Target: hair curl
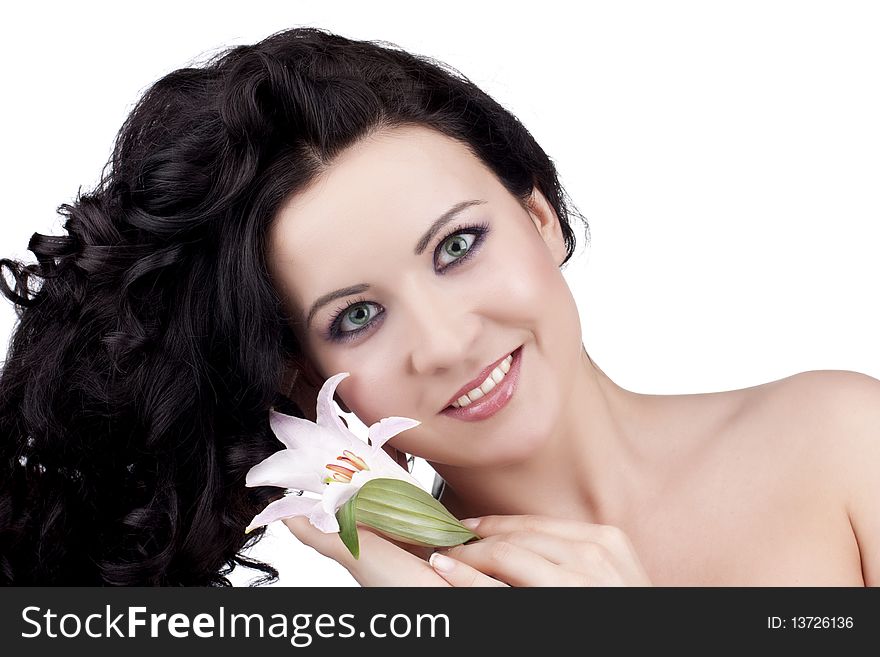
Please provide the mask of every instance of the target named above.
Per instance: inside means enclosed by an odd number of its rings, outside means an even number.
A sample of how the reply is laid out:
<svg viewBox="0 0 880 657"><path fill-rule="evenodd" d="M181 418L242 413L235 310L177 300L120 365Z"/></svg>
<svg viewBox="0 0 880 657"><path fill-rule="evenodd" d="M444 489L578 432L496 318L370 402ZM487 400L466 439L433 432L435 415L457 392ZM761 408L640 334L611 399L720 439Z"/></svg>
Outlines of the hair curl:
<svg viewBox="0 0 880 657"><path fill-rule="evenodd" d="M516 118L452 67L381 41L354 41L314 27L279 31L256 44L229 48L200 66L176 69L145 91L117 134L112 154L95 189L58 208L67 236L33 235L27 248L37 256L36 265L0 258L0 289L15 305L17 320L0 380L0 584L149 585L230 585L226 575L238 564L263 572L258 584L277 580L277 570L239 553L263 537L263 528L245 536L244 526L279 491L275 487L245 488L246 470L279 448L267 422L270 407L301 417L316 384L303 377L287 390L285 373L307 371L308 362L285 317L281 301L267 274L264 250L267 228L284 200L302 190L345 149L376 130L409 124L428 126L463 143L493 171L508 191L523 203L536 185L558 213L570 258L576 244L554 164Z"/></svg>

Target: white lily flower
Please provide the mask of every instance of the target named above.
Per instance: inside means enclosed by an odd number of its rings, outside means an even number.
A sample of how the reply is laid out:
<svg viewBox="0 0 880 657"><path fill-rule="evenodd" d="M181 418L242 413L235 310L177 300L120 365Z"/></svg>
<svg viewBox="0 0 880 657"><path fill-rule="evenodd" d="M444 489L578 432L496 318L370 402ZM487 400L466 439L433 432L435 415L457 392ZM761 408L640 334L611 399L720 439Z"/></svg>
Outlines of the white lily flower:
<svg viewBox="0 0 880 657"><path fill-rule="evenodd" d="M385 417L369 427L369 445L347 428L334 408L333 398L336 386L351 373L342 372L327 379L320 390L317 401L316 423L270 410L270 425L274 434L286 447L250 469L246 476L246 487L275 486L303 491L301 495L291 494L272 502L249 523L246 532L279 519L297 516L307 516L311 524L325 533L340 532L340 527L335 513L371 479L390 478L407 482L421 489L420 483L389 456L381 447L391 438L401 432L419 425L419 421L403 417ZM320 497L308 497L307 492Z"/></svg>

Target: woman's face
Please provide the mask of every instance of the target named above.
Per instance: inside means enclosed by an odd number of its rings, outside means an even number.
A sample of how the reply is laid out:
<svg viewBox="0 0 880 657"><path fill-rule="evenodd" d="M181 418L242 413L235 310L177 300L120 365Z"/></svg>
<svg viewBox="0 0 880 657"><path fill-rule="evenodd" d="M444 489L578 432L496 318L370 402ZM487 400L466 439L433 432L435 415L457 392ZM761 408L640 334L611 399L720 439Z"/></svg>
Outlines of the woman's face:
<svg viewBox="0 0 880 657"><path fill-rule="evenodd" d="M397 435L389 444L433 462L459 466L497 465L526 458L550 436L565 404L582 350L581 329L576 306L559 268L566 251L557 218L543 195L535 191L526 210L464 145L429 128L406 126L380 132L343 152L314 184L284 204L269 232L269 271L296 322L292 327L322 380L342 371L351 373L337 387L337 400L368 425L390 415L418 419L422 424ZM477 421L463 421L441 413L455 393L487 366L522 346L518 384L508 403L492 417ZM454 208L461 210L440 227L435 222ZM338 290L345 291L325 304L320 301Z"/></svg>

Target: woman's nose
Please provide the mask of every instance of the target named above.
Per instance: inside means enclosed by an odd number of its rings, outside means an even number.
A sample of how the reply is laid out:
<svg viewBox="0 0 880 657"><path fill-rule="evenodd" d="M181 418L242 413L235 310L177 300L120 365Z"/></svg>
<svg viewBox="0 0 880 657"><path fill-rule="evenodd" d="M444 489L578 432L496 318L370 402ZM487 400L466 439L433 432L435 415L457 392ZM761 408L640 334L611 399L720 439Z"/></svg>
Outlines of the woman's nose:
<svg viewBox="0 0 880 657"><path fill-rule="evenodd" d="M430 294L424 292L412 295L406 324L411 357L411 365L414 373L431 373L454 366L462 361L470 351L479 329L479 319L469 308L462 304L461 299L448 294Z"/></svg>

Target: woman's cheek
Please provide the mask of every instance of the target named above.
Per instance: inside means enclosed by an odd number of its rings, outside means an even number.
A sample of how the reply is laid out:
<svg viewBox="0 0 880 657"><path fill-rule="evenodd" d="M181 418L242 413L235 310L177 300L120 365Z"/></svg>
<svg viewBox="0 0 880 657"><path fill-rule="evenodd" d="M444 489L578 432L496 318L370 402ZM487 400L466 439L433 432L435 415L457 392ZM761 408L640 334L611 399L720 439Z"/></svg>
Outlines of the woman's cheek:
<svg viewBox="0 0 880 657"><path fill-rule="evenodd" d="M518 257L506 259L494 267L489 297L497 304L499 314L509 324L532 330L536 329L539 320L549 312L558 313L557 306L560 302L560 284L566 285L561 273L548 256L542 242L537 239L537 243L520 250Z"/></svg>
<svg viewBox="0 0 880 657"><path fill-rule="evenodd" d="M377 371L368 365L360 365L357 382L349 377L340 384L340 389L347 380L352 383L341 395L346 405L368 427L382 418L391 415L399 415L399 412L388 412L389 406L388 399L395 399L395 394L389 388L389 383L382 378L369 374Z"/></svg>

